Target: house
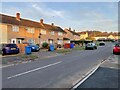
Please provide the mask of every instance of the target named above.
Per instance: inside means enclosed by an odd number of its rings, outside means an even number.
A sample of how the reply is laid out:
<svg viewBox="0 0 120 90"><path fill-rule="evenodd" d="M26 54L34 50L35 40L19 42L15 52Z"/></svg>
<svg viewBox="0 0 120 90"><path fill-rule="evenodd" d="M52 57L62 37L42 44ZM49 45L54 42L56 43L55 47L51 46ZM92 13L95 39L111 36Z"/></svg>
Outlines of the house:
<svg viewBox="0 0 120 90"><path fill-rule="evenodd" d="M20 17L20 13L16 13L16 17L0 14L1 19L2 19L0 23L0 43L17 43L15 44L24 43L31 43L40 44L40 46L43 42L54 43L52 44L56 43L61 44L63 43L63 37L64 37L66 33L61 27L57 26L55 26L53 22L50 26L50 24L45 24L43 20L44 19L40 19L40 21L38 22L33 21L25 19L23 19Z"/></svg>
<svg viewBox="0 0 120 90"><path fill-rule="evenodd" d="M80 36L80 40L86 40L88 37L88 33L86 32L78 32L78 33Z"/></svg>
<svg viewBox="0 0 120 90"><path fill-rule="evenodd" d="M42 25L41 29L42 27L41 32L41 39L40 37L41 44L44 42L48 42L50 44L55 44L55 43L59 44L63 44L63 39L66 33L63 29L59 27L54 25L54 23L50 24L52 25L46 24L42 21L44 20L42 19L40 23Z"/></svg>
<svg viewBox="0 0 120 90"><path fill-rule="evenodd" d="M64 30L67 34L64 36L70 39L71 41L74 40L80 40L80 35L76 32L74 31L76 30L72 31L71 28L67 29L64 29Z"/></svg>
<svg viewBox="0 0 120 90"><path fill-rule="evenodd" d="M92 37L96 40L103 40L107 39L107 36L105 35L99 35L94 37Z"/></svg>

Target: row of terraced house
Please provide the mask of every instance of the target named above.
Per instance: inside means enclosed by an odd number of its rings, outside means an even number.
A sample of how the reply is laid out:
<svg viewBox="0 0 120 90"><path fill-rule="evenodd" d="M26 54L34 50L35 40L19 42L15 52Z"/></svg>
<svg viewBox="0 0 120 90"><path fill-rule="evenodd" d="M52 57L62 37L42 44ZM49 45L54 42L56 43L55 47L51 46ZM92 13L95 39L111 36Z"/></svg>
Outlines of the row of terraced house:
<svg viewBox="0 0 120 90"><path fill-rule="evenodd" d="M0 27L0 44L3 43L14 43L18 44L23 43L31 43L40 44L40 45L44 42L46 42L50 44L56 44L54 43L59 44L70 43L71 40L78 40L80 39L80 35L74 31L71 30L71 28L67 29L62 29L61 27L57 26L54 25L54 23L48 24L44 23L44 20L42 19L41 18L39 22L38 22L30 20L24 19L20 17L20 13L16 13L16 16L15 17L2 14L0 14L0 20L1 18Z"/></svg>

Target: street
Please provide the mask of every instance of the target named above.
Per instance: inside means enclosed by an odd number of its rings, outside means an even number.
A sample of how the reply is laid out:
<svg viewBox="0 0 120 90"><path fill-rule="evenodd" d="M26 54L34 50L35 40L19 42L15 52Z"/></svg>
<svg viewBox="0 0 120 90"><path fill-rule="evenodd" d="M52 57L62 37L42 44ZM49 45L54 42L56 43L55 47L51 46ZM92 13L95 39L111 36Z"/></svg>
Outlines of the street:
<svg viewBox="0 0 120 90"><path fill-rule="evenodd" d="M112 55L112 51L113 45L110 43L108 43L104 46L99 46L97 50L89 50L73 51L70 53L65 55L49 58L36 61L28 63L21 64L14 66L7 67L2 69L2 84L3 88L70 88L74 85L76 81L89 71L93 67L101 62L101 60L105 59L111 55Z"/></svg>

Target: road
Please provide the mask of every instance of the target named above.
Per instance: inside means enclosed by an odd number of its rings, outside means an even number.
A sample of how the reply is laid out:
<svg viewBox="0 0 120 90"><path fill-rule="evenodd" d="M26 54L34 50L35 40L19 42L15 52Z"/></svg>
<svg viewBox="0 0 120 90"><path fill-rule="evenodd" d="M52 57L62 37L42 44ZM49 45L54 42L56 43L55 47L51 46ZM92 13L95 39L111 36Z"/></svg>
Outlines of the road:
<svg viewBox="0 0 120 90"><path fill-rule="evenodd" d="M100 47L99 46L97 50L89 50L73 51L70 53L66 55L54 57L52 58L35 61L28 63L20 64L16 66L7 67L2 69L2 87L5 88L69 88L76 83L76 81L80 78L92 68L96 65L102 60L108 57L112 54L112 44L107 44L106 46Z"/></svg>

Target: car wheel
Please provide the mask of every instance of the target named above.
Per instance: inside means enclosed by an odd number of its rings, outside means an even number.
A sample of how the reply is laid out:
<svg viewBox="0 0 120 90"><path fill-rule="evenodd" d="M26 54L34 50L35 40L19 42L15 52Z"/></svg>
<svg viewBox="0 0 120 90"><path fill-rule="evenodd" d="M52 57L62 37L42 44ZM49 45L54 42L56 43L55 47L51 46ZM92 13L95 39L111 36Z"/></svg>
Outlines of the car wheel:
<svg viewBox="0 0 120 90"><path fill-rule="evenodd" d="M115 54L114 50L113 53L114 54Z"/></svg>
<svg viewBox="0 0 120 90"><path fill-rule="evenodd" d="M97 47L94 48L97 49Z"/></svg>
<svg viewBox="0 0 120 90"><path fill-rule="evenodd" d="M5 52L2 51L1 54L4 55L5 55Z"/></svg>

